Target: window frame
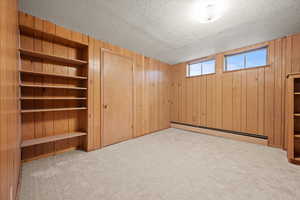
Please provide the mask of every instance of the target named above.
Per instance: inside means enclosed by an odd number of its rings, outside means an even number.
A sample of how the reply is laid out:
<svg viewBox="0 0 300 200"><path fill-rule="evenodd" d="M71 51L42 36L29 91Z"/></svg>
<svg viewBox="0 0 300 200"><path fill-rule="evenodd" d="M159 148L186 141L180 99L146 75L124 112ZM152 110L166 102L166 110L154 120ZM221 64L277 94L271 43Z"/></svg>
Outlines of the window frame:
<svg viewBox="0 0 300 200"><path fill-rule="evenodd" d="M215 57L211 57L211 58L202 59L198 59L190 62L188 64L187 62L186 69L186 76L187 78L191 78L201 76L216 74L216 59ZM214 61L215 65L214 63L214 72L206 74L202 74L203 72L202 63L207 62L209 61ZM201 74L197 75L190 75L190 65L195 64L199 64L197 63L201 63Z"/></svg>
<svg viewBox="0 0 300 200"><path fill-rule="evenodd" d="M265 67L270 65L269 62L269 47L270 46L267 45L263 46L256 48L246 50L233 53L227 54L225 54L223 59L224 61L223 73L224 72L231 72L243 70L255 69L256 68ZM230 70L227 69L227 57L231 56L240 55L238 54L243 54L259 50L261 50L262 49L266 49L267 54L266 57L266 63L267 64L258 66L250 67L246 67L247 62L246 64L245 60L247 59L244 59L244 64L243 68L238 69Z"/></svg>

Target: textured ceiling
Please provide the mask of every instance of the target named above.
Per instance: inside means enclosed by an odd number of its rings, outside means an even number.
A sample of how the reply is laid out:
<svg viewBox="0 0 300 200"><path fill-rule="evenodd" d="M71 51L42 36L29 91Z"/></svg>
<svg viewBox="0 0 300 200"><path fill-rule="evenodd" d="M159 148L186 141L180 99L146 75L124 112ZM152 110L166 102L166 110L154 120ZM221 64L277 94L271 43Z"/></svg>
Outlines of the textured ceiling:
<svg viewBox="0 0 300 200"><path fill-rule="evenodd" d="M206 24L202 24L191 17L191 11L195 2L198 2L202 0L20 0L20 8L24 11L36 16L49 20L55 23L111 43L169 63L173 64L223 51L273 39L293 33L300 32L300 0L225 0L226 10L222 18L212 23Z"/></svg>

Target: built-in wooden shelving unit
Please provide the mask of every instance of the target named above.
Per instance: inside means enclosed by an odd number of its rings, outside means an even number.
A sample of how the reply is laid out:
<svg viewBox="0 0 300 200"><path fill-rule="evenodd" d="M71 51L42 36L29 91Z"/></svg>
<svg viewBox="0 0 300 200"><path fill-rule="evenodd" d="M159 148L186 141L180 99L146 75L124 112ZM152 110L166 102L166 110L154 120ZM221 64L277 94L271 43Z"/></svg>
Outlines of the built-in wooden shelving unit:
<svg viewBox="0 0 300 200"><path fill-rule="evenodd" d="M300 73L296 73L292 74L288 74L287 88L287 117L286 124L287 122L288 147L287 151L288 155L288 160L293 163L298 164L300 164L300 94Z"/></svg>
<svg viewBox="0 0 300 200"><path fill-rule="evenodd" d="M81 33L74 33L77 37L71 37L71 32L55 25L45 21L39 21L39 23L45 25L36 26L38 22L30 23L31 17L27 15L22 15L19 26L20 32L20 49L19 49L21 60L20 71L20 93L22 128L22 156L25 160L34 156L41 156L33 151L31 148L38 149L45 149L45 152L39 150L40 154L48 154L49 151L53 153L62 146L66 147L71 144L81 148L86 148L87 144L88 126L87 128L88 114L88 42ZM70 36L65 35L68 31Z"/></svg>

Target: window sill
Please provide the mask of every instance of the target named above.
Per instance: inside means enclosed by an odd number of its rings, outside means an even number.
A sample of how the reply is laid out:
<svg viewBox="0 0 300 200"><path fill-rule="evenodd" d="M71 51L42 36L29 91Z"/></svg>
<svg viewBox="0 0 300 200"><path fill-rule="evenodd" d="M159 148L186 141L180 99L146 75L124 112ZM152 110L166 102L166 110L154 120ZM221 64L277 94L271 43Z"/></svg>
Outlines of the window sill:
<svg viewBox="0 0 300 200"><path fill-rule="evenodd" d="M264 68L271 67L271 64L267 65L259 66L256 67L248 68L239 69L235 70L225 71L223 68L223 73L237 72L240 71L252 70L260 68Z"/></svg>
<svg viewBox="0 0 300 200"><path fill-rule="evenodd" d="M194 78L206 76L214 75L217 73L213 72L215 73L206 74L191 76L186 76L186 78Z"/></svg>

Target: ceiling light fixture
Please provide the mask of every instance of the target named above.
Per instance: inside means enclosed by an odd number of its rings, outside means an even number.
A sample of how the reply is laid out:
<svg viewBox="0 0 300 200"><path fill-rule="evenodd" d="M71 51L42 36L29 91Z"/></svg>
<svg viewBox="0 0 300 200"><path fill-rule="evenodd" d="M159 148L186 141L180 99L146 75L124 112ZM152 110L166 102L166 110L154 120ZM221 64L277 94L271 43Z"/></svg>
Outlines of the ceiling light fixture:
<svg viewBox="0 0 300 200"><path fill-rule="evenodd" d="M219 19L223 14L225 9L224 0L202 0L202 1L195 3L197 4L193 6L193 12L194 17L202 23L208 23L213 22Z"/></svg>

